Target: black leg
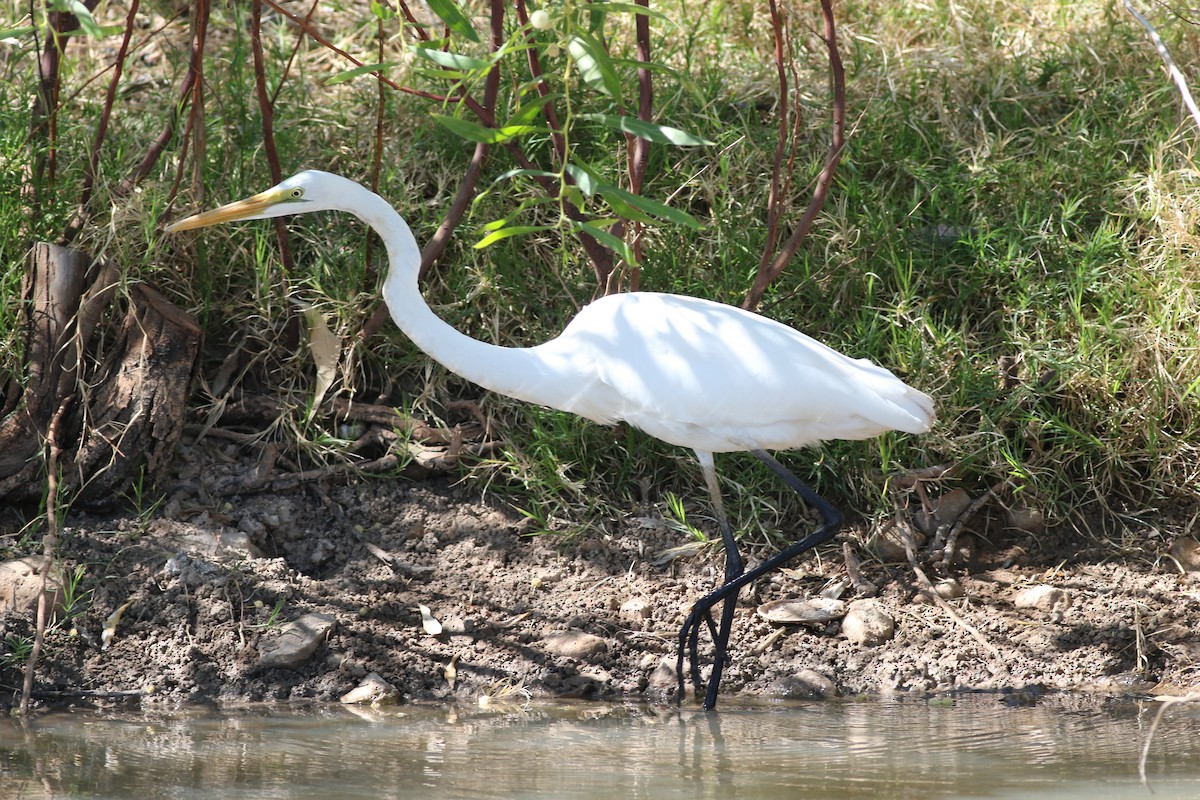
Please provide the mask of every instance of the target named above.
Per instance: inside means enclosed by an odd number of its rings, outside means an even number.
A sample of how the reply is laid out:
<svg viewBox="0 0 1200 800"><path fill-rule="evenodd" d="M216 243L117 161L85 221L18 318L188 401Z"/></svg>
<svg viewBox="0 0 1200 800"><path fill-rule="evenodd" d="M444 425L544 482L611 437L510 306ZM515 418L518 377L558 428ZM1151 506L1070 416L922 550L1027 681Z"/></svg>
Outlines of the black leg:
<svg viewBox="0 0 1200 800"><path fill-rule="evenodd" d="M744 572L741 557L737 553L731 531L726 538L727 524L723 527L722 534L727 550L726 580L724 584L695 603L680 632L677 672L681 700L685 689L682 670L685 641L692 661L691 678L699 687L699 670L697 664L698 637L702 625L707 624L714 638L715 649L713 670L707 689L704 706L707 710L714 707L725 660L729 635L738 594L743 586L777 569L799 555L833 538L840 529L842 520L839 512L764 450L751 450L753 454L761 460L821 515L822 523L816 531L786 548L748 572ZM718 602L724 602L720 628L714 633L711 612Z"/></svg>
<svg viewBox="0 0 1200 800"><path fill-rule="evenodd" d="M687 689L683 674L684 652L688 654L690 662L690 677L698 692L701 685L698 649L701 626L706 625L714 644L714 660L704 704L705 709L712 708L716 701L716 691L727 656L727 647L739 592L735 591L725 597L719 627L714 624L710 605L702 615L690 614L680 632L676 669L679 687L677 700L682 701ZM724 506L711 453L697 451L696 455L701 466L720 528L726 555L725 577L722 585L726 585L742 574L744 567Z"/></svg>

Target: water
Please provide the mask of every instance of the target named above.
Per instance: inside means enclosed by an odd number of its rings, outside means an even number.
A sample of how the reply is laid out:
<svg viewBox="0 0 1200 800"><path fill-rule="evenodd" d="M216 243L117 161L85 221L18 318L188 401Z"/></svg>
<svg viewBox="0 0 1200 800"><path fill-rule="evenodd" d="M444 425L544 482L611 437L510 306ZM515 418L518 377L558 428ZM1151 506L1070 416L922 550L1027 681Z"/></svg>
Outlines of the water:
<svg viewBox="0 0 1200 800"><path fill-rule="evenodd" d="M1200 707L1177 705L1166 713L1150 745L1146 787L1138 778L1138 760L1158 704L1125 703L1078 711L1061 706L1008 707L992 696L946 701L872 701L723 707L719 714L640 706L535 703L523 708L404 706L382 713L327 706L305 710L265 707L225 710L58 712L39 718L26 729L13 720L0 720L0 798L320 798L605 798L1007 798L1191 798L1200 796Z"/></svg>

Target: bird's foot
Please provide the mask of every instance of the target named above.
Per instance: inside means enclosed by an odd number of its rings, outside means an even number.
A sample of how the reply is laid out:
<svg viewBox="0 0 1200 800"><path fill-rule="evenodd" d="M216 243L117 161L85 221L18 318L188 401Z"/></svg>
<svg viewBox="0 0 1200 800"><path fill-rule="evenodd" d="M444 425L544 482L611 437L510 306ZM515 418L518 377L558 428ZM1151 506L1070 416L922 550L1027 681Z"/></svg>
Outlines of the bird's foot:
<svg viewBox="0 0 1200 800"><path fill-rule="evenodd" d="M704 709L714 708L724 666L729 660L727 650L734 609L741 586L726 584L696 601L680 629L676 669L678 685L678 700L682 702L686 693L686 682L684 674L685 654L688 661L690 678L697 694L704 693ZM711 673L706 687L702 689L699 644L701 630L706 627L714 645ZM712 609L720 602L725 603L719 627L713 620Z"/></svg>

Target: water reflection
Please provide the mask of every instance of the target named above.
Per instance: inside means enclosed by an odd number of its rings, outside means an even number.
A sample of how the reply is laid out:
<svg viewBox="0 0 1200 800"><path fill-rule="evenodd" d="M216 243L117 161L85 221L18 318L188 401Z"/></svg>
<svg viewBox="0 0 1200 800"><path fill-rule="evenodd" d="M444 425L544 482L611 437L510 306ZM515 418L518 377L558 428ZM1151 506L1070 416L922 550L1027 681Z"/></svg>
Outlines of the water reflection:
<svg viewBox="0 0 1200 800"><path fill-rule="evenodd" d="M1085 710L1064 709L1061 703L1012 709L991 696L952 701L857 702L725 707L720 714L632 705L534 704L522 709L408 706L381 713L330 707L300 710L260 707L230 711L59 712L42 718L26 729L11 720L0 721L0 798L405 798L778 798L1109 797L1196 797L1200 793L1200 708L1174 707L1157 731L1147 768L1153 794L1137 780L1137 762L1156 704L1123 703Z"/></svg>

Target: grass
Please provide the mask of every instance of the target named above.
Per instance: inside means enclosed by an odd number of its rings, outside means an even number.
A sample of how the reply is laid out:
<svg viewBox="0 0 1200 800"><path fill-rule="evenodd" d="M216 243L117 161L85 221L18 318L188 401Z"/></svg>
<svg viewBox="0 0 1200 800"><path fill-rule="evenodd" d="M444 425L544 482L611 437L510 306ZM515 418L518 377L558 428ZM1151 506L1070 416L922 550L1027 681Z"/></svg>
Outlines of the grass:
<svg viewBox="0 0 1200 800"><path fill-rule="evenodd" d="M889 514L888 474L932 464L958 464L958 480L974 493L1003 481L1055 519L1075 522L1145 503L1200 497L1200 303L1197 299L1200 189L1193 157L1197 133L1178 113L1178 100L1143 32L1114 5L1094 2L1027 5L977 0L952 4L900 4L867 0L837 6L853 128L830 201L809 239L761 310L854 356L872 358L937 398L941 422L931 435L832 443L785 458L820 491L867 515ZM686 82L655 76L661 119L715 141L703 150L654 147L647 194L687 210L707 224L702 232L658 225L649 238L640 285L738 303L749 285L763 244L768 171L774 142L774 77L766 15L751 3L689 3L677 26L656 25L656 58L687 75ZM257 353L254 369L240 379L294 397L295 419L276 434L312 457L329 457L337 432L302 424L312 373L306 350L276 347L295 299L320 307L336 331L350 338L372 307L380 250L357 223L332 215L304 218L292 226L296 269L284 276L270 225L258 222L207 231L193 241L161 239L157 224L170 176L165 169L139 196L123 199L89 231L86 246L127 266L131 279L154 280L202 319L208 344L207 377L234 346ZM687 454L629 429L612 432L567 416L488 396L483 406L503 434L506 450L467 474L553 530L598 525L647 501L682 512L671 496L706 508L702 479ZM506 345L528 345L551 337L592 294L591 274L574 239L548 233L473 250L486 222L511 214L534 190L502 184L479 199L424 291L433 307L464 333ZM275 108L286 170L318 166L366 179L376 90L368 80L326 86L330 68L321 53L303 52ZM391 94L381 191L403 211L422 242L433 234L471 150L427 117L432 104ZM242 26L223 25L222 58L210 65L205 207L267 186ZM30 60L4 56L4 121L0 123L0 226L22 234L0 242L5 264L18 264L28 238L51 237L63 221L95 110L77 102L64 113L61 175L45 216L27 220L12 188L20 185ZM449 400L480 397L475 387L429 362L391 329L356 355L339 389L367 393L392 384L416 413L441 417ZM732 516L756 539L794 529L803 510L752 457L719 459ZM797 71L805 78L798 207L824 154L828 133L823 47L802 27L816 20L797 19ZM157 125L159 108L149 101L116 120L106 168L122 175ZM0 357L10 369L16 362L17 269L0 276ZM616 136L580 130L576 144L597 170L615 174L622 158ZM1195 76L1196 29L1161 12L1157 21L1169 47ZM372 26L346 23L344 46L370 54ZM180 36L162 47L167 73L183 68ZM500 152L489 165L484 185L511 166ZM286 53L290 35L272 28L269 46ZM714 531L702 509L687 518Z"/></svg>

